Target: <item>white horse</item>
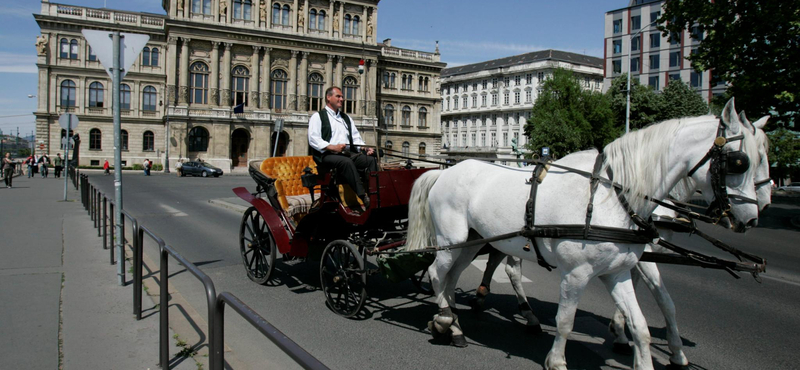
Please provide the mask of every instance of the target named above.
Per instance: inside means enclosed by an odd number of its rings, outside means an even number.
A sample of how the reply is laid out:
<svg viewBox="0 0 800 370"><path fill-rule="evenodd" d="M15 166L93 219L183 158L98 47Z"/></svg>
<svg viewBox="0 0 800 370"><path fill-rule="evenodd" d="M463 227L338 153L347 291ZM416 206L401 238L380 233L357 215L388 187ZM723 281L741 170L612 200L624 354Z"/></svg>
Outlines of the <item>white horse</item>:
<svg viewBox="0 0 800 370"><path fill-rule="evenodd" d="M435 245L446 246L466 241L471 230L485 238L518 231L524 227L525 203L530 189L525 182L530 176L530 172L474 161L466 161L444 171L430 171L417 180L410 199L408 249L413 250ZM742 135L742 141L722 144L723 152L742 150L752 159L758 151L752 133L743 126L729 101L724 110L722 122L711 116L669 121L625 135L604 149L605 159L601 173L611 170L636 214L646 217L656 208L642 197L663 198L706 155L721 126L722 136ZM644 243L617 243L586 240L543 238L536 237L536 241L546 262L557 267L562 276L559 310L556 318L558 332L545 362L546 369L566 369L564 350L580 297L590 278L598 277L605 283L615 302L627 318L634 343L634 369L652 369L647 325L636 301L629 271L636 264L644 249ZM589 198L589 179L574 172L551 169L546 181L540 185L535 207L537 225L580 225L584 224ZM454 303L454 289L458 278L480 248L476 247L439 251L429 271L440 312L434 318L431 330L442 333L452 330L454 345L465 344L464 337L450 308ZM757 205L740 200L756 197L752 174L755 160L749 166L742 174L724 176L722 188L732 195L731 213L736 231L743 231L757 224ZM592 225L634 230L636 227L609 184L601 183L596 192ZM493 242L492 246L504 253L526 259L536 258L531 249L521 247L529 241L521 236ZM555 163L590 172L598 152L592 150L572 154ZM709 200L714 198L709 163L704 163L690 176Z"/></svg>
<svg viewBox="0 0 800 370"><path fill-rule="evenodd" d="M670 367L682 368L688 365L688 360L682 350L682 342L677 325L675 306L663 282L656 264L651 262L640 262L631 271L634 288L638 285L638 281L643 280L658 304L667 324L667 342L671 352ZM491 248L482 281L476 292L476 297L469 302L474 309L482 312L485 300L490 291L493 273L505 257L508 257L505 270L510 280L518 301L520 313L526 320L527 331L536 333L541 331L539 321L533 313L521 283L521 259L507 255ZM759 148L760 159L754 173L759 212L763 212L771 203L771 183L769 173L770 164L767 157L769 142L763 130L769 116L765 116L750 125L743 111L739 118L754 130L754 135ZM626 353L630 351L629 340L625 333L625 319L621 310L617 309L613 316L609 326L610 332L614 338L613 343L616 352ZM695 185L688 178L677 185L671 194L674 199L685 200L694 192ZM655 209L654 214L674 218L679 217L673 210L660 206ZM669 252L659 245L650 243L645 248L645 252ZM659 229L660 236L670 242L673 231L666 229Z"/></svg>

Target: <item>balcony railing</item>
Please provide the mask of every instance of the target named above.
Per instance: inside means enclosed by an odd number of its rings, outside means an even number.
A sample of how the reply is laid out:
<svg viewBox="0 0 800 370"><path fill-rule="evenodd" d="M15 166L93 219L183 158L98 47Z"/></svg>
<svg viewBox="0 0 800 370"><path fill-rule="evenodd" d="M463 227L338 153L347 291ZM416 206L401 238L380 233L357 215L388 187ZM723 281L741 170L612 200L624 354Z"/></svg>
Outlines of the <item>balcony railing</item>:
<svg viewBox="0 0 800 370"><path fill-rule="evenodd" d="M381 52L383 56L390 56L408 59L418 60L432 62L440 62L440 55L433 53L390 47L382 47Z"/></svg>
<svg viewBox="0 0 800 370"><path fill-rule="evenodd" d="M164 29L164 17L112 10L98 9L67 5L52 3L44 3L42 9L42 14L51 16L87 20L108 23L121 23L135 25L140 27Z"/></svg>

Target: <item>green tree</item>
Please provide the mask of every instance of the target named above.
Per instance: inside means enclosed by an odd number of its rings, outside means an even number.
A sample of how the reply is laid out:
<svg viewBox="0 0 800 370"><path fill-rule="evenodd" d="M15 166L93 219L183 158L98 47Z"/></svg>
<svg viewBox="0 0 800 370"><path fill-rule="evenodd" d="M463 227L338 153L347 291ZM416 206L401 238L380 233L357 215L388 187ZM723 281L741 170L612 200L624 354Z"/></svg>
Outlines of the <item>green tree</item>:
<svg viewBox="0 0 800 370"><path fill-rule="evenodd" d="M701 40L697 53L687 56L695 70L712 70L712 81L729 81L728 93L736 98L736 107L754 113L772 112L783 125L787 125L798 112L800 85L800 38L800 1L750 0L711 1L706 0L672 0L665 3L665 10L660 19L659 29L666 35L675 34L693 27L692 38Z"/></svg>
<svg viewBox="0 0 800 370"><path fill-rule="evenodd" d="M659 121L684 117L688 117L704 115L709 113L709 108L701 96L696 91L681 80L670 80L668 85L662 91L660 96L661 102Z"/></svg>
<svg viewBox="0 0 800 370"><path fill-rule="evenodd" d="M662 102L660 97L651 87L639 84L638 78L631 78L630 129L636 129L641 128L658 121L661 115ZM614 117L614 121L624 127L626 116L626 111L627 97L626 93L627 85L627 74L623 74L613 80L610 87L606 93L609 100Z"/></svg>
<svg viewBox="0 0 800 370"><path fill-rule="evenodd" d="M556 69L551 77L543 83L542 90L537 98L524 132L529 138L528 148L536 152L542 147L550 147L554 156L562 157L572 152L593 147L601 147L618 136L621 131L619 127L615 127L613 117L608 100L601 93L584 90L581 86L580 82L570 70Z"/></svg>
<svg viewBox="0 0 800 370"><path fill-rule="evenodd" d="M767 134L770 141L770 150L769 157L771 161L776 164L778 178L782 180L789 174L797 169L800 161L800 140L798 140L798 134L784 128L779 128Z"/></svg>

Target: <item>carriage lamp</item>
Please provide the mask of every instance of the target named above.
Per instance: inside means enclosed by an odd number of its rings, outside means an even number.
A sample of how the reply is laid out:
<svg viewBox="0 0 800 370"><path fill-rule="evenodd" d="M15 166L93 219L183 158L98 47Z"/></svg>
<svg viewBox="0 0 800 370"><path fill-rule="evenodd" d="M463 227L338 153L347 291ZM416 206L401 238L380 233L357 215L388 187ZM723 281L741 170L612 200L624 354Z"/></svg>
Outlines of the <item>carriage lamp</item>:
<svg viewBox="0 0 800 370"><path fill-rule="evenodd" d="M364 69L365 61L364 59L360 59L358 67L358 72L359 74L363 74L364 73Z"/></svg>

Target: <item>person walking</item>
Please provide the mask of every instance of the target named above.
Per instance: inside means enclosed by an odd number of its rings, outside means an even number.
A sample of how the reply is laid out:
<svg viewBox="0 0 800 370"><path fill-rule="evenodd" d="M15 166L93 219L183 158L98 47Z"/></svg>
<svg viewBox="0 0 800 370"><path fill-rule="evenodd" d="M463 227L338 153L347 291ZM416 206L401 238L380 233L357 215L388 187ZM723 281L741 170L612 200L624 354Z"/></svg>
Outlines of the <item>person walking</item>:
<svg viewBox="0 0 800 370"><path fill-rule="evenodd" d="M109 175L109 171L110 167L108 160L106 159L104 162L103 168L104 170L104 175Z"/></svg>
<svg viewBox="0 0 800 370"><path fill-rule="evenodd" d="M181 174L182 168L182 160L180 157L176 163L176 172L178 177L180 177L183 175Z"/></svg>
<svg viewBox="0 0 800 370"><path fill-rule="evenodd" d="M49 156L48 158L47 154L44 154L39 158L41 178L47 178L48 174L48 166L50 163Z"/></svg>
<svg viewBox="0 0 800 370"><path fill-rule="evenodd" d="M2 164L0 166L0 170L2 170L3 178L4 178L4 182L7 188L12 188L13 172L14 167L14 163L10 157L10 153L7 152L2 160Z"/></svg>
<svg viewBox="0 0 800 370"><path fill-rule="evenodd" d="M33 155L30 155L25 161L28 170L27 175L28 178L32 178L34 173L34 168L36 165L36 161Z"/></svg>
<svg viewBox="0 0 800 370"><path fill-rule="evenodd" d="M55 178L60 178L63 164L63 160L60 155L60 153L57 153L57 157L55 158L53 162L55 171L54 174Z"/></svg>
<svg viewBox="0 0 800 370"><path fill-rule="evenodd" d="M150 176L150 163L149 159L145 159L143 163L144 175L146 176Z"/></svg>

